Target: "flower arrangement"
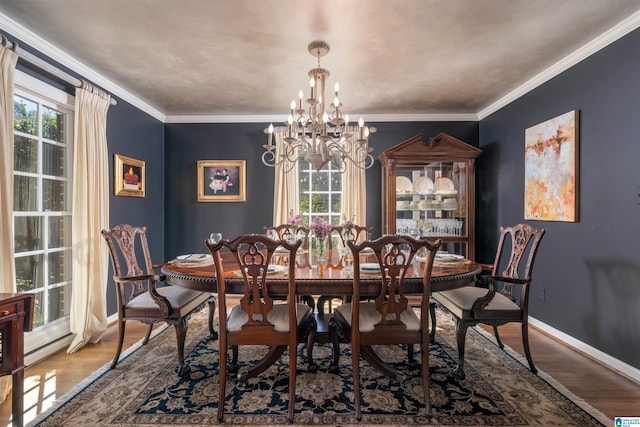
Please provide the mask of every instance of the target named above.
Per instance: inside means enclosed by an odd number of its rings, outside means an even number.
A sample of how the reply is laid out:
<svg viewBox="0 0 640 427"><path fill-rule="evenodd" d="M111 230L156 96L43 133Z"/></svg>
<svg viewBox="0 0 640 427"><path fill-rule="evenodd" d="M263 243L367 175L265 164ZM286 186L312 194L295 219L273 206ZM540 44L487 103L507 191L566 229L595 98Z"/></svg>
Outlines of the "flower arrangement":
<svg viewBox="0 0 640 427"><path fill-rule="evenodd" d="M316 237L321 238L328 237L331 232L332 227L330 223L325 221L320 220L317 216L316 219L310 224L309 229L313 232Z"/></svg>
<svg viewBox="0 0 640 427"><path fill-rule="evenodd" d="M350 232L351 230L355 225L354 221L355 219L355 215L353 216L351 220L347 220L345 215L343 215L343 223L340 225L343 230L346 231Z"/></svg>
<svg viewBox="0 0 640 427"><path fill-rule="evenodd" d="M290 215L288 219L288 224L294 229L301 225L302 219L301 221L301 217L298 213L294 215L294 213L292 209L289 214Z"/></svg>

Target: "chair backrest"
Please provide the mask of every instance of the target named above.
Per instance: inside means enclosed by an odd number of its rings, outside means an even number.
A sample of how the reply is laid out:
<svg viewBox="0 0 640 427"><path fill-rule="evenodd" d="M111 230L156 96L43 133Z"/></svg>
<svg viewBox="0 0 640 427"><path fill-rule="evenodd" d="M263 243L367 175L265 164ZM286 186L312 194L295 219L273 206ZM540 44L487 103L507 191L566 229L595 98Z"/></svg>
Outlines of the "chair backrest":
<svg viewBox="0 0 640 427"><path fill-rule="evenodd" d="M310 259L308 252L309 249L309 239L310 231L308 227L302 226L295 226L288 224L282 224L280 225L267 227L267 226L262 227L266 235L272 239L276 239L285 240L290 240L294 238L302 241L300 248L307 251L305 254L298 259L297 257L292 257L292 259L296 259L296 266L299 268L311 268Z"/></svg>
<svg viewBox="0 0 640 427"><path fill-rule="evenodd" d="M531 280L534 262L539 248L539 244L545 232L544 229L536 229L527 224L519 224L509 227L501 227L499 240L496 255L491 274L493 276L499 276L524 280L522 291L524 294L528 293L528 285ZM514 284L503 281L503 287L500 291L504 294L515 300ZM507 263L502 266L503 259Z"/></svg>
<svg viewBox="0 0 640 427"><path fill-rule="evenodd" d="M101 233L104 237L109 248L110 256L114 272L114 276L119 278L136 276L153 275L153 266L150 255L146 234L146 227L137 227L126 224L119 224L108 230L102 230ZM146 278L145 280L131 281L133 287L130 299L146 291L145 287L148 281ZM121 286L116 286L119 298L123 297ZM145 265L140 265L139 254L141 254Z"/></svg>
<svg viewBox="0 0 640 427"><path fill-rule="evenodd" d="M359 253L363 250L369 248L374 252L376 260L379 266L381 283L380 292L375 299L376 310L381 314L382 318L375 328L393 327L403 329L400 314L408 307L408 300L404 294L403 284L408 274L413 274L413 261L417 253L427 251L421 255L420 265L424 264L422 275L423 288L421 306L423 317L425 319L429 309L430 284L432 268L436 252L442 244L441 240L430 241L424 238L416 239L409 236L391 235L386 235L372 241L368 240L356 245L351 241L347 241L347 245L353 252L354 268L353 301L360 301L360 289L361 267ZM357 324L359 318L358 309L359 304L354 304L352 324Z"/></svg>
<svg viewBox="0 0 640 427"><path fill-rule="evenodd" d="M328 243L328 247L330 254L329 263L328 267L332 269L341 269L343 266L343 261L344 255L340 253L339 256L335 256L334 250L339 250L347 247L346 241L349 240L353 242L358 242L366 240L370 240L373 231L373 227L353 225L348 230L340 226L332 226L330 237ZM341 247L335 247L336 242L332 237L338 234Z"/></svg>
<svg viewBox="0 0 640 427"><path fill-rule="evenodd" d="M273 307L273 301L269 294L269 283L268 279L269 267L274 251L281 246L289 250L293 259L302 242L298 239L292 243L285 240L274 240L264 235L252 234L245 234L237 237L232 240L222 240L215 244L208 240L204 241L211 252L215 263L217 282L218 304L220 308L220 329L221 333L226 333L226 278L235 274L243 283L243 291L240 301L241 308L248 316L247 324L243 326L243 332L250 328L265 328L272 332L274 326L268 320L267 316ZM289 303L289 331L294 331L296 327L295 280L295 263L288 263L288 295L287 299ZM228 250L235 263L233 271L225 271L221 250Z"/></svg>

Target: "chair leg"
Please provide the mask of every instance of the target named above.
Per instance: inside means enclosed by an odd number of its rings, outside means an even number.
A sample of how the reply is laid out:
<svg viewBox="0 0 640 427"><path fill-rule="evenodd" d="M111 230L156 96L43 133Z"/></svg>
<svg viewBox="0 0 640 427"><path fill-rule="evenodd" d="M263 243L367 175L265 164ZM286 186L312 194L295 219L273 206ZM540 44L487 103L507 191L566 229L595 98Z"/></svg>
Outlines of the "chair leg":
<svg viewBox="0 0 640 427"><path fill-rule="evenodd" d="M148 343L149 339L153 329L154 323L150 323L148 326L147 332L144 339L143 340L142 344L145 345Z"/></svg>
<svg viewBox="0 0 640 427"><path fill-rule="evenodd" d="M238 359L239 349L237 345L233 345L235 346L232 346L232 359L231 363L228 368L230 373L236 373L238 370ZM224 360L225 360L226 363L226 357Z"/></svg>
<svg viewBox="0 0 640 427"><path fill-rule="evenodd" d="M465 340L467 329L469 325L465 322L458 319L456 323L456 337L458 349L458 363L454 371L456 379L461 380L465 379L464 366Z"/></svg>
<svg viewBox="0 0 640 427"><path fill-rule="evenodd" d="M224 405L226 393L227 364L227 345L220 345L219 364L219 387L218 410L217 417L218 421L223 422L224 416Z"/></svg>
<svg viewBox="0 0 640 427"><path fill-rule="evenodd" d="M296 373L297 365L297 345L293 344L289 344L289 353L290 357L289 364L289 391L288 414L288 419L289 423L293 423L294 419L295 405Z"/></svg>
<svg viewBox="0 0 640 427"><path fill-rule="evenodd" d="M306 341L308 365L308 372L313 373L317 373L317 366L313 359L313 349L315 341L317 330L317 323L314 317L312 322L310 322L304 336L307 337Z"/></svg>
<svg viewBox="0 0 640 427"><path fill-rule="evenodd" d="M208 324L210 335L212 340L214 340L218 339L218 335L214 328L213 324L214 322L214 316L215 312L216 304L215 298L212 296L210 300L208 302Z"/></svg>
<svg viewBox="0 0 640 427"><path fill-rule="evenodd" d="M498 329L498 327L494 325L493 327L494 335L496 339L497 343L501 349L504 349L504 345L501 340L499 336Z"/></svg>
<svg viewBox="0 0 640 427"><path fill-rule="evenodd" d="M330 338L332 345L333 360L328 370L329 373L338 374L339 372L339 363L340 349L339 342L340 344L339 332L339 328L335 322L334 318L330 318L328 325L328 329Z"/></svg>
<svg viewBox="0 0 640 427"><path fill-rule="evenodd" d="M360 422L362 418L361 409L360 386L360 376L359 367L360 351L360 347L352 344L352 357L353 375L353 379L354 399L356 411L356 419Z"/></svg>
<svg viewBox="0 0 640 427"><path fill-rule="evenodd" d="M178 360L179 364L178 371L178 376L183 377L188 376L190 371L189 366L185 364L184 357L184 348L188 326L187 320L184 318L175 321L174 326L176 334L177 342Z"/></svg>
<svg viewBox="0 0 640 427"><path fill-rule="evenodd" d="M523 345L525 353L527 359L532 373L537 374L537 369L534 365L531 355L528 337L528 321L525 319L522 324L522 328L521 332L522 332Z"/></svg>
<svg viewBox="0 0 640 427"><path fill-rule="evenodd" d="M431 415L432 407L431 409L430 390L430 377L429 354L429 343L421 343L421 356L423 388L424 397L425 403L425 410L427 415Z"/></svg>
<svg viewBox="0 0 640 427"><path fill-rule="evenodd" d="M430 317L431 325L429 337L430 344L435 342L436 326L436 315L435 311L436 307L436 303L434 301L430 301L429 306Z"/></svg>
<svg viewBox="0 0 640 427"><path fill-rule="evenodd" d="M114 369L116 366L122 349L125 331L126 322L125 320L121 320L118 325L118 344L115 356L110 366L110 369Z"/></svg>

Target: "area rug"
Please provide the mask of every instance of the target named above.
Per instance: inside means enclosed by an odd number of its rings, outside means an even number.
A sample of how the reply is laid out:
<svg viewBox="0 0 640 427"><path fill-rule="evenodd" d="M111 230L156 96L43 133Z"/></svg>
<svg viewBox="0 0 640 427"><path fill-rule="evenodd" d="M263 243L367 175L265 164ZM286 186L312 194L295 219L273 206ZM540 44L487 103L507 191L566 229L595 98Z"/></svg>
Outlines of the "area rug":
<svg viewBox="0 0 640 427"><path fill-rule="evenodd" d="M419 367L410 368L406 361L406 349L392 346L376 348L384 359L405 373L407 380L400 382L383 377L365 362L361 363L363 417L359 423L355 418L350 353L347 344L342 347L339 375L326 372L332 357L330 346L316 344L313 354L320 368L316 374L307 372L304 345L299 347L296 411L295 424L300 425L348 425L509 426L600 426L611 422L607 417L575 396L544 373L534 376L516 353L499 349L492 337L481 329L470 328L467 335L465 380L455 380L452 375L457 356L453 321L445 314L438 311L438 341L430 347L432 416L424 416ZM192 318L189 324L186 352L191 371L190 378L180 379L176 373L175 335L172 328L160 332L145 346L140 346L121 360L114 371L104 367L58 401L52 409L38 417L32 424L40 426L197 426L217 424L218 370L218 341L208 337L206 314L200 313ZM286 352L282 359L257 378L241 384L232 375L228 382L225 406L225 423L236 425L286 425L288 389ZM242 347L240 361L243 365L260 357L263 348Z"/></svg>

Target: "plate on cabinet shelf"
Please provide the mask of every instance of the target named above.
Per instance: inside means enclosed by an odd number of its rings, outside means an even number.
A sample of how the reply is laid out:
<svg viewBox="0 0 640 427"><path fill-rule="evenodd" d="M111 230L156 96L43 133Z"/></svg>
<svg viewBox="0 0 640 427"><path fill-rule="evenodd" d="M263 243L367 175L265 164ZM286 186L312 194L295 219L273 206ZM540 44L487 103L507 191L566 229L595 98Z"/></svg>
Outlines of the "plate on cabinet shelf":
<svg viewBox="0 0 640 427"><path fill-rule="evenodd" d="M413 189L413 185L410 179L406 177L401 176L397 176L396 179L396 192L399 193L411 193Z"/></svg>
<svg viewBox="0 0 640 427"><path fill-rule="evenodd" d="M419 176L415 181L413 185L415 192L422 194L430 194L433 192L434 184L432 180L428 177L424 176Z"/></svg>
<svg viewBox="0 0 640 427"><path fill-rule="evenodd" d="M435 180L435 189L437 193L448 194L454 194L455 190L455 186L452 180L448 178L444 177L442 177Z"/></svg>

